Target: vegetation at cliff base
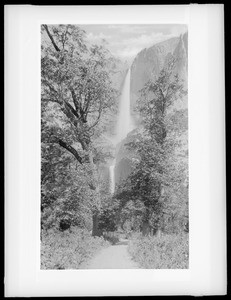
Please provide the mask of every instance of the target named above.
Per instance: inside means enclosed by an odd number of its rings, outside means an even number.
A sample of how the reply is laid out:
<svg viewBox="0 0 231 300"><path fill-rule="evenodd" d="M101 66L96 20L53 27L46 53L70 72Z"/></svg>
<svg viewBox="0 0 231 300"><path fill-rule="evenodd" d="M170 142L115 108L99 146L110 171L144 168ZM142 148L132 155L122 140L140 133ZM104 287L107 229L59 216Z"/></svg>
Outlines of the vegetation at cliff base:
<svg viewBox="0 0 231 300"><path fill-rule="evenodd" d="M168 62L166 67L161 71L157 81L150 80L141 91L141 96L137 102L137 107L141 120L141 125L133 132L133 140L127 143L127 147L130 151L130 155L134 158L133 168L129 175L117 188L115 197L120 201L121 215L126 214L126 221L129 221L132 228L140 228L144 235L154 234L159 231L170 234L178 233L188 231L188 171L187 150L182 139L182 134L187 132L187 118L174 110L170 111L173 106L176 99L182 99L186 94L181 81L176 74L173 73L175 61L172 57Z"/></svg>

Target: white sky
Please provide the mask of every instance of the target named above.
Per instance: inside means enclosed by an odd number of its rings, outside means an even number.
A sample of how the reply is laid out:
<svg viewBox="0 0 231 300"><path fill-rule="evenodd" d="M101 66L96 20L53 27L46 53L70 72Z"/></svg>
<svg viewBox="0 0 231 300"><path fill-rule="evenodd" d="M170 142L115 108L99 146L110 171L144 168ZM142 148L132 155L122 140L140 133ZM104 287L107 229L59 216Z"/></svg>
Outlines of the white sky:
<svg viewBox="0 0 231 300"><path fill-rule="evenodd" d="M187 25L173 24L161 25L162 24L143 25L107 25L77 25L86 31L86 36L88 41L92 43L99 44L103 43L104 39L107 47L114 55L119 57L124 60L129 60L133 59L135 55L143 49L151 46L157 43L179 35L187 31Z"/></svg>

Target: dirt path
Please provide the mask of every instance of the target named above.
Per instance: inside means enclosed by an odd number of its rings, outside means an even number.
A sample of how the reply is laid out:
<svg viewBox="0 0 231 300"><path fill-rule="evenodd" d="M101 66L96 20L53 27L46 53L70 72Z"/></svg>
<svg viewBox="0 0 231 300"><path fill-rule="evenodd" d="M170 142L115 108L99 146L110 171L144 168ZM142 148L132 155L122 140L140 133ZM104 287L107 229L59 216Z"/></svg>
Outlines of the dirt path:
<svg viewBox="0 0 231 300"><path fill-rule="evenodd" d="M139 268L137 264L133 261L128 253L127 249L128 245L128 240L122 240L115 245L109 246L108 248L101 250L99 254L94 257L84 268L85 269L135 269Z"/></svg>

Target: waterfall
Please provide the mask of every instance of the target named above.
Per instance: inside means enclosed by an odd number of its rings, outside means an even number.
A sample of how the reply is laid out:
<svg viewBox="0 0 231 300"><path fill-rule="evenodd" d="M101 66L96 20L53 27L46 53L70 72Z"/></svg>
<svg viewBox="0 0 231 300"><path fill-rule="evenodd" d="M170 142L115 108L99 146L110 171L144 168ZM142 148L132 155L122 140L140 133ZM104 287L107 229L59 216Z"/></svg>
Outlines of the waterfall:
<svg viewBox="0 0 231 300"><path fill-rule="evenodd" d="M118 143L122 141L132 129L132 124L130 110L130 84L131 70L129 69L125 78L120 100L119 113L117 125L116 136L116 142Z"/></svg>
<svg viewBox="0 0 231 300"><path fill-rule="evenodd" d="M125 78L121 95L119 108L119 112L116 130L116 134L115 141L116 145L120 143L134 127L131 116L130 111L130 84L131 70L129 69L127 73ZM115 159L112 164L109 168L110 178L110 190L112 194L114 193L115 185L115 179L114 172L116 163L116 159Z"/></svg>
<svg viewBox="0 0 231 300"><path fill-rule="evenodd" d="M113 162L113 164L109 167L110 179L110 192L113 194L114 193L115 185L114 168L115 170L115 162Z"/></svg>

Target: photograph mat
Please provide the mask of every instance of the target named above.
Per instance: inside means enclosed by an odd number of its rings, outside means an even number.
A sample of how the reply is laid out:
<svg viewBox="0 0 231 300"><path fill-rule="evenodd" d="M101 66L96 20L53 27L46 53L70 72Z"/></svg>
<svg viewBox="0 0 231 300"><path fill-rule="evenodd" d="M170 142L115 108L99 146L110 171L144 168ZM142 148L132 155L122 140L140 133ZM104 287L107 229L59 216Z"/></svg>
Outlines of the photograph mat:
<svg viewBox="0 0 231 300"><path fill-rule="evenodd" d="M11 176L6 185L6 291L10 296L43 296L108 295L132 295L191 294L196 295L218 293L225 293L225 199L224 154L224 84L223 29L223 7L211 5L190 5L188 6L155 6L59 7L9 6L5 7L6 24L6 124L6 174ZM40 125L40 24L155 24L159 24L187 24L189 41L188 90L189 138L189 185L190 255L189 270L104 270L44 271L40 270ZM17 154L12 152L17 144ZM15 86L14 90L10 89L12 82ZM15 42L17 51L12 47ZM13 106L15 110L10 114Z"/></svg>

